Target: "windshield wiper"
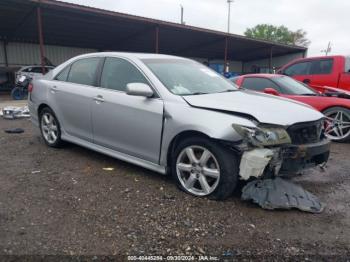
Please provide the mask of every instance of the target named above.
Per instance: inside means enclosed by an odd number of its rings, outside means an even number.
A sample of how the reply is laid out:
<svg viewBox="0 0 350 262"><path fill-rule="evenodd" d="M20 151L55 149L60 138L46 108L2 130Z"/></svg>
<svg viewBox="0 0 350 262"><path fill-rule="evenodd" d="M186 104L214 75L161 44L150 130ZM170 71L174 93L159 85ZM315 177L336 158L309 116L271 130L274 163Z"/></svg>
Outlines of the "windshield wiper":
<svg viewBox="0 0 350 262"><path fill-rule="evenodd" d="M305 96L319 96L316 94L312 93L308 93L306 94L300 94L298 95Z"/></svg>
<svg viewBox="0 0 350 262"><path fill-rule="evenodd" d="M225 90L217 93L219 93L231 92L238 91L238 89L237 89L229 89Z"/></svg>
<svg viewBox="0 0 350 262"><path fill-rule="evenodd" d="M196 93L186 94L187 95L201 95L208 94L210 93L200 92L194 92Z"/></svg>

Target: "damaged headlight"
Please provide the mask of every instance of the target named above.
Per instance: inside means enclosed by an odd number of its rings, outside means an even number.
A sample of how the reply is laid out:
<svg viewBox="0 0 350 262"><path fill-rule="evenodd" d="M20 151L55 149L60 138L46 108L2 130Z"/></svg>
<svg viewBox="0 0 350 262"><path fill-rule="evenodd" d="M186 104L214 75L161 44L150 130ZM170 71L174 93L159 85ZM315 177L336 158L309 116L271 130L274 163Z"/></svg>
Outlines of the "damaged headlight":
<svg viewBox="0 0 350 262"><path fill-rule="evenodd" d="M287 144L291 143L291 139L287 132L284 128L276 127L267 127L269 128L261 127L255 127L257 128L248 127L232 124L232 126L236 132L244 138L249 142L255 146L271 146L276 145Z"/></svg>

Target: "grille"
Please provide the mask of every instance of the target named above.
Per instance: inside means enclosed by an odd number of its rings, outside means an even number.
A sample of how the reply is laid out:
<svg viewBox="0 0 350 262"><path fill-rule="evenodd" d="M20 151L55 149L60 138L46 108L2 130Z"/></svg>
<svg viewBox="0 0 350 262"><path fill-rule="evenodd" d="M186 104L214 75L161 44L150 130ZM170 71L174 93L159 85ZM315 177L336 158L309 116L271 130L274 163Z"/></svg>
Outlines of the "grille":
<svg viewBox="0 0 350 262"><path fill-rule="evenodd" d="M322 139L323 135L323 122L321 119L320 121L310 122L297 124L290 126L287 130L288 133L291 139L293 144L299 144L297 145L303 144L314 143L318 142Z"/></svg>

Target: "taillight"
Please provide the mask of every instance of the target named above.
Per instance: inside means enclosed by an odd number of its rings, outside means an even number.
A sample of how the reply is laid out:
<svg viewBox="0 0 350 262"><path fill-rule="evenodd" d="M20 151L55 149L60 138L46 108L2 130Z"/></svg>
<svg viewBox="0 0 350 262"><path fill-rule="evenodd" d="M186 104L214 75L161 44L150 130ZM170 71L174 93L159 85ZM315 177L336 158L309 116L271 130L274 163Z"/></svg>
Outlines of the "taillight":
<svg viewBox="0 0 350 262"><path fill-rule="evenodd" d="M28 86L28 92L31 93L32 92L34 87L32 83L31 82Z"/></svg>

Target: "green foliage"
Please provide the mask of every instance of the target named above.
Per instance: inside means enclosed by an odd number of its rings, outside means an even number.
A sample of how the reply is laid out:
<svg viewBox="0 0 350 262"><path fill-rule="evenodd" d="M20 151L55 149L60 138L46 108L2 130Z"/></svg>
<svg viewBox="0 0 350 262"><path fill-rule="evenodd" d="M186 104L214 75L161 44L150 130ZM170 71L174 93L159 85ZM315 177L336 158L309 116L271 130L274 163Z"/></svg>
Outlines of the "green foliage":
<svg viewBox="0 0 350 262"><path fill-rule="evenodd" d="M307 47L311 43L306 37L307 33L303 30L299 29L296 31L290 31L287 27L283 26L276 26L268 24L259 24L252 28L247 29L244 34L248 37L266 40L272 41L285 44L302 46Z"/></svg>

